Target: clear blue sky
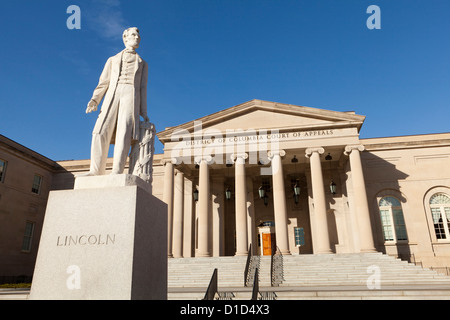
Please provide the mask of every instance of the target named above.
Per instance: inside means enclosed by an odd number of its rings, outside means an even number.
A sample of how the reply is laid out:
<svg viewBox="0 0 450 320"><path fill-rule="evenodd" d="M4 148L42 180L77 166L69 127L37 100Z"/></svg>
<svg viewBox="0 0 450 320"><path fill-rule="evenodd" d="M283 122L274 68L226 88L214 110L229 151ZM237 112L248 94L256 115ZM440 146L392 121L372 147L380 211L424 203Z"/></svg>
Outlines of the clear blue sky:
<svg viewBox="0 0 450 320"><path fill-rule="evenodd" d="M2 2L0 16L2 49L0 53L0 133L54 160L85 159L90 158L90 140L97 113L85 115L85 109L107 58L123 49L121 34L126 27L138 26L142 39L138 53L149 63L148 114L159 132L166 127L181 124L252 99L259 99L339 111L353 111L367 117L361 132L361 138L450 132L450 0L161 0L157 1L91 0L21 0ZM73 3L81 8L81 30L68 30L66 8ZM381 30L369 30L366 25L368 5L378 5L381 10ZM162 145L157 141L155 150L162 153Z"/></svg>

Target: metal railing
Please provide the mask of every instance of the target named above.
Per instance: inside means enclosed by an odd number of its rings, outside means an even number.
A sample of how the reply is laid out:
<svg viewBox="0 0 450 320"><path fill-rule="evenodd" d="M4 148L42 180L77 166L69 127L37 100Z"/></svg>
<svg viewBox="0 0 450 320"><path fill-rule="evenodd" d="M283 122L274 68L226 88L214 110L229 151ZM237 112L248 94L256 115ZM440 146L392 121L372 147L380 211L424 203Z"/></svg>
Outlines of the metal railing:
<svg viewBox="0 0 450 320"><path fill-rule="evenodd" d="M209 284L204 297L203 300L214 300L216 294L218 290L218 270L219 269L215 268Z"/></svg>
<svg viewBox="0 0 450 320"><path fill-rule="evenodd" d="M248 286L249 272L251 260L252 254L252 247L250 243L249 247L244 273L244 286Z"/></svg>
<svg viewBox="0 0 450 320"><path fill-rule="evenodd" d="M419 266L423 268L423 265L421 261L417 261L415 256L414 253L405 253L407 254L402 254L392 255L395 257L401 260L406 261L415 265ZM437 267L431 266L427 268L430 269L444 275L449 276L450 276L450 267L445 267L447 266L441 267Z"/></svg>
<svg viewBox="0 0 450 320"><path fill-rule="evenodd" d="M275 292L271 291L262 291L262 293L259 289L259 268L255 268L254 278L251 301L252 300L276 300L277 296Z"/></svg>
<svg viewBox="0 0 450 320"><path fill-rule="evenodd" d="M258 299L259 287L259 283L258 268L255 269L254 280L253 285L252 296L251 300L256 300Z"/></svg>
<svg viewBox="0 0 450 320"><path fill-rule="evenodd" d="M271 259L271 286L278 286L282 283L284 279L283 266L283 256L280 251L278 247L274 247L272 250Z"/></svg>
<svg viewBox="0 0 450 320"><path fill-rule="evenodd" d="M259 270L259 262L260 257L256 255L257 256L253 255L252 249L252 245L250 243L244 274L244 286L250 286L252 282L254 274L256 274L252 271L256 270Z"/></svg>
<svg viewBox="0 0 450 320"><path fill-rule="evenodd" d="M449 276L450 276L450 267L430 267L430 269L444 275Z"/></svg>

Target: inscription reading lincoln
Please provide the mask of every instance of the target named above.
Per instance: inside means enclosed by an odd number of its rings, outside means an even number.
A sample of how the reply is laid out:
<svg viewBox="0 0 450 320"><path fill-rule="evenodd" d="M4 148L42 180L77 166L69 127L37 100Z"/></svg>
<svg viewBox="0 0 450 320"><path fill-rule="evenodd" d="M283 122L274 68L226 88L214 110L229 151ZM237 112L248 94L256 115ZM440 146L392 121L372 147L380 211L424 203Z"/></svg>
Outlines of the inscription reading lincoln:
<svg viewBox="0 0 450 320"><path fill-rule="evenodd" d="M96 235L77 235L71 236L73 235L59 236L57 238L57 246L73 246L96 245L113 245L115 242L115 234L100 234Z"/></svg>

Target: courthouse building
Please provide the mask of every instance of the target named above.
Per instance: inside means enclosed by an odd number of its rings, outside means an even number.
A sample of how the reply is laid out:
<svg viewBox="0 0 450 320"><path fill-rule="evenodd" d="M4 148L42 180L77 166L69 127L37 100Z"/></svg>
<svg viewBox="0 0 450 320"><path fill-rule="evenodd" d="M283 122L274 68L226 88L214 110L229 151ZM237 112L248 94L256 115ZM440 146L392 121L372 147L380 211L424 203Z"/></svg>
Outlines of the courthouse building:
<svg viewBox="0 0 450 320"><path fill-rule="evenodd" d="M362 139L359 135L366 117L352 112L340 112L259 100L253 100L156 133L164 148L164 153L155 155L153 161L153 194L168 204L169 236L167 240L169 257L198 257L247 255L249 248L256 254L267 255L276 247L283 255L314 254L334 254L378 251L420 262L425 266L450 266L450 133ZM89 170L89 160L62 161L47 165L48 159L38 159L51 177L51 189L69 189L73 187L74 176ZM1 234L6 228L13 239L22 238L26 232L20 225L26 225L35 199L28 204L20 203L23 208L14 213L1 211ZM1 163L0 204L10 201L4 194L15 160L7 157L2 145L0 156ZM15 243L2 244L2 257L19 254L30 254ZM11 272L15 264L10 264L8 269L0 269L0 275ZM39 239L39 232L34 232L31 242L35 245ZM36 231L42 227L42 219L36 219ZM21 222L13 227L12 216Z"/></svg>

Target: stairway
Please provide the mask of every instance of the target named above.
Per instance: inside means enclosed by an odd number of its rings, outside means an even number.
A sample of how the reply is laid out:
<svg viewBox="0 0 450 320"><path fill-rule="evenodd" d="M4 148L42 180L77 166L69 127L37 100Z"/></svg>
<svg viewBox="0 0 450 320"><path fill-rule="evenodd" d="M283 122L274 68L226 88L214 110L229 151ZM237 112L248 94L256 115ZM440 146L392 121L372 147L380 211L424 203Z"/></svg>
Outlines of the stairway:
<svg viewBox="0 0 450 320"><path fill-rule="evenodd" d="M359 254L299 255L283 256L283 273L284 281L277 287L270 287L270 257L265 256L260 257L259 268L259 286L261 292L274 292L277 300L292 299L450 299L450 277L442 275L438 273L380 253L362 253ZM250 300L252 288L244 286L244 271L247 257L214 257L212 258L179 258L169 259L168 280L168 299L175 300L189 300L202 299L204 295L214 269L218 267L218 285L220 294L226 298Z"/></svg>

